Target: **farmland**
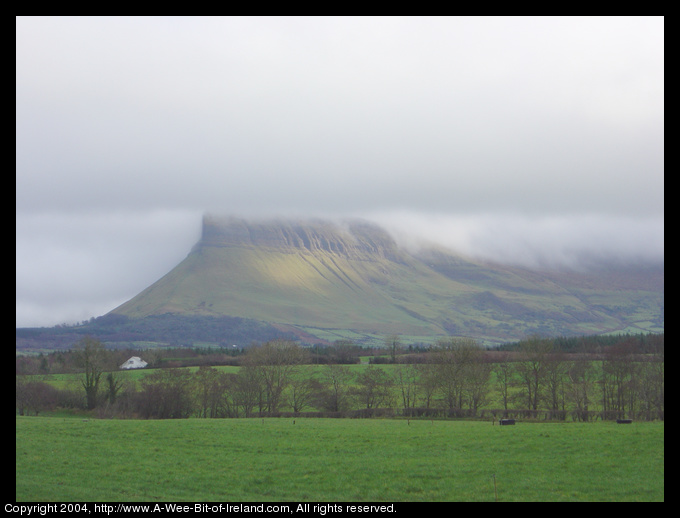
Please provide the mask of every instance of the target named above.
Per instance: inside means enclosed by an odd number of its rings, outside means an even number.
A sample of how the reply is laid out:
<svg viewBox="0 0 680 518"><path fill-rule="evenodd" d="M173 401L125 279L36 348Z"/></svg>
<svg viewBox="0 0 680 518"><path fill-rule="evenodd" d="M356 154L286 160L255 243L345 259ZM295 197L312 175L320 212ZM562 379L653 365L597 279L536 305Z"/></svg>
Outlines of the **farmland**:
<svg viewBox="0 0 680 518"><path fill-rule="evenodd" d="M264 502L533 501L662 501L664 497L664 401L663 336L655 343L624 341L587 354L555 352L552 342L534 339L514 351L484 351L468 341L453 339L430 350L400 355L388 348L368 363L337 363L355 348L338 346L313 355L290 341L278 341L250 347L239 356L221 358L233 363L211 366L200 360L216 356L185 356L176 351L146 353L156 368L117 372L99 371L100 389L88 395L86 372L78 372L78 359L88 352L102 364L120 365L119 351L107 351L95 339L78 345L73 353L17 359L16 494L17 501L179 501ZM496 426L499 416L516 418L516 426ZM616 424L616 418L633 418L633 424Z"/></svg>
<svg viewBox="0 0 680 518"><path fill-rule="evenodd" d="M286 418L153 420L110 420L17 416L16 421L16 501L221 501L225 502L342 501L495 501L494 475L498 501L662 501L664 497L664 424L659 422L620 425L610 422L584 423L522 423L501 427L483 421L380 419L290 419Z"/></svg>
<svg viewBox="0 0 680 518"><path fill-rule="evenodd" d="M383 350L391 354L371 358L373 365L360 363L354 346L339 345L314 356L293 342L280 340L249 348L239 357L210 355L192 358L172 358L150 354L156 367L139 372L110 372L123 361L118 352L108 351L96 340L81 341L72 355L58 353L47 358L17 358L16 402L18 415L37 415L66 409L94 411L96 417L146 418L233 417L277 417L289 414L298 417L326 417L406 416L493 418L498 416L563 420L582 420L630 418L638 420L664 420L664 383L663 336L637 343L628 338L599 352L562 354L551 341L536 339L526 340L516 352L484 351L467 339L451 338L424 352L399 355L396 349ZM89 374L81 372L83 355L90 354ZM209 366L203 359L229 361L228 365Z"/></svg>

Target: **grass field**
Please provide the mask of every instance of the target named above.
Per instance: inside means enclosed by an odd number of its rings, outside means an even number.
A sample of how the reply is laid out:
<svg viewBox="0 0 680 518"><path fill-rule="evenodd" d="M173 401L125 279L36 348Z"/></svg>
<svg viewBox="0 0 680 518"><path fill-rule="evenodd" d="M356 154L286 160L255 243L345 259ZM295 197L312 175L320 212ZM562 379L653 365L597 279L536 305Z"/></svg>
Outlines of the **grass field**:
<svg viewBox="0 0 680 518"><path fill-rule="evenodd" d="M619 425L610 422L584 423L521 423L514 426L492 426L490 422L370 419L249 419L109 420L45 417L16 417L16 501L214 501L218 502L465 501L495 501L494 477L499 501L664 501L664 424L656 422Z"/></svg>

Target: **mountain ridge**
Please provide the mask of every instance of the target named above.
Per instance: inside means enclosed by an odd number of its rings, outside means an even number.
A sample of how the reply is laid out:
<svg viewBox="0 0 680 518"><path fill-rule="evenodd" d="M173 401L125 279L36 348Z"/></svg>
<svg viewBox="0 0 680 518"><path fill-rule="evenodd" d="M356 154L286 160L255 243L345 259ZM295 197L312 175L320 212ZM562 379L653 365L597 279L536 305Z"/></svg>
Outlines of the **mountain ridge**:
<svg viewBox="0 0 680 518"><path fill-rule="evenodd" d="M388 232L374 223L355 219L339 223L323 220L251 220L205 216L200 240L180 264L132 299L110 312L136 318L159 314L204 315L241 317L297 329L303 334L327 340L335 336L372 337L389 334L431 339L450 334L470 336L493 342L513 340L535 333L550 335L591 334L620 331L649 332L663 331L663 268L639 273L638 282L626 287L624 282L616 282L614 272L609 276L571 272L544 272L465 259L443 248L425 248L414 252L401 248Z"/></svg>
<svg viewBox="0 0 680 518"><path fill-rule="evenodd" d="M367 221L357 219L348 220L341 224L322 219L298 220L284 220L278 219L251 221L235 217L223 218L206 215L203 219L201 239L197 246L227 246L264 247L276 249L284 252L303 251L314 252L321 251L354 256L359 259L361 254L375 254L395 258L398 247L395 240L384 230L378 226Z"/></svg>

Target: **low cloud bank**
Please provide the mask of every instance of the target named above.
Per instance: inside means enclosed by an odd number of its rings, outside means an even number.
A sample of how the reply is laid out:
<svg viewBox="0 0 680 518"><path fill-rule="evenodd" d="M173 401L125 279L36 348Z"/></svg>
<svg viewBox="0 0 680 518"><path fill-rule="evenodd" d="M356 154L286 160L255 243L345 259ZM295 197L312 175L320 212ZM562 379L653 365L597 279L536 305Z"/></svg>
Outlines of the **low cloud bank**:
<svg viewBox="0 0 680 518"><path fill-rule="evenodd" d="M132 297L166 274L186 256L200 237L201 212L194 210L160 210L144 212L52 213L17 213L16 266L16 327L43 326L77 322L104 314ZM623 263L663 262L664 246L664 217L637 218L595 215L565 216L534 216L505 214L459 215L391 211L386 212L322 215L288 214L281 217L318 217L340 221L347 218L360 217L379 224L393 235L399 244L413 250L435 243L468 257L535 268L585 269L613 260ZM245 218L256 218L253 213Z"/></svg>
<svg viewBox="0 0 680 518"><path fill-rule="evenodd" d="M662 262L664 258L664 217L633 218L621 216L591 214L587 215L567 215L533 216L509 214L455 215L431 215L406 212L391 212L366 216L391 232L400 244L413 249L432 243L438 244L470 257L508 264L537 268L566 268L580 270L589 268L608 261L616 261L621 263Z"/></svg>

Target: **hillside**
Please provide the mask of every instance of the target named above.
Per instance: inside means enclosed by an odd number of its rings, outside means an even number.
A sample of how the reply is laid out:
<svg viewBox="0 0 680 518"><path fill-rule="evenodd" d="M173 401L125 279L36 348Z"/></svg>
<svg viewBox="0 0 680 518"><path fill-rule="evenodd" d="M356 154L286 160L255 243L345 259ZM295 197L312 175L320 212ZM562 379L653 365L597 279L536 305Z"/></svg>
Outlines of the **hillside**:
<svg viewBox="0 0 680 518"><path fill-rule="evenodd" d="M237 317L266 323L313 341L313 337L329 340L346 337L361 341L390 334L404 335L405 341L426 339L449 334L470 336L493 342L512 340L534 333L553 335L593 334L617 331L663 331L663 265L643 268L608 264L591 273L531 271L464 259L447 250L433 249L412 253L400 248L386 231L369 222L353 221L340 225L325 221L250 221L204 217L201 239L181 263L151 286L110 313L135 319L166 314L189 316Z"/></svg>

